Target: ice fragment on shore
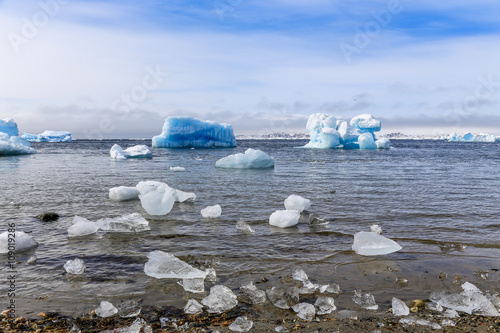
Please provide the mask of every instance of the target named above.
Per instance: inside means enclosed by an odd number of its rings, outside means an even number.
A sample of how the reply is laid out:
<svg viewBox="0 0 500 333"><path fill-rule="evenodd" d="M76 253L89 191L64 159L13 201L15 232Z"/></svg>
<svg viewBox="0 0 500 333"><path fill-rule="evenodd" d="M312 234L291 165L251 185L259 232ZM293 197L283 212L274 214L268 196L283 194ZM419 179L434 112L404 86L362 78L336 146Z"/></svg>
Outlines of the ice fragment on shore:
<svg viewBox="0 0 500 333"><path fill-rule="evenodd" d="M113 218L105 218L97 220L95 223L98 227L100 229L104 231L117 232L138 232L150 230L149 224L147 220L142 217L139 213L132 213L121 216Z"/></svg>
<svg viewBox="0 0 500 333"><path fill-rule="evenodd" d="M442 328L439 324L431 322L431 321L423 319L412 317L406 317L401 319L400 319L399 323L401 324L410 325L418 325L431 327L433 329L442 329Z"/></svg>
<svg viewBox="0 0 500 333"><path fill-rule="evenodd" d="M319 288L320 293L330 293L339 294L341 290L339 284L337 284L333 283L335 284L321 285Z"/></svg>
<svg viewBox="0 0 500 333"><path fill-rule="evenodd" d="M409 307L401 300L397 298L393 297L392 300L392 311L395 316L405 316L409 315L410 311Z"/></svg>
<svg viewBox="0 0 500 333"><path fill-rule="evenodd" d="M313 320L316 314L316 310L314 306L314 305L307 303L298 303L291 308L296 312L298 317L304 320L309 321Z"/></svg>
<svg viewBox="0 0 500 333"><path fill-rule="evenodd" d="M262 290L260 290L252 283L254 282L250 282L240 287L240 290L248 301L252 304L258 304L265 303L267 298L266 297L266 292Z"/></svg>
<svg viewBox="0 0 500 333"><path fill-rule="evenodd" d="M210 268L205 269L206 277L207 280L211 282L215 282L217 280L217 276L216 271L214 268L210 267Z"/></svg>
<svg viewBox="0 0 500 333"><path fill-rule="evenodd" d="M63 266L67 273L76 275L83 274L86 268L84 261L78 258L72 260L68 260Z"/></svg>
<svg viewBox="0 0 500 333"><path fill-rule="evenodd" d="M301 269L295 269L292 273L292 275L293 279L297 281L302 282L303 286L301 286L303 287L298 289L299 294L309 294L313 293L320 288L320 286L311 282L310 281L306 273Z"/></svg>
<svg viewBox="0 0 500 333"><path fill-rule="evenodd" d="M137 145L123 150L122 147L115 143L110 150L110 155L112 159L120 160L124 160L130 158L152 158L152 153L146 145Z"/></svg>
<svg viewBox="0 0 500 333"><path fill-rule="evenodd" d="M205 218L218 218L221 216L222 210L220 205L215 205L213 206L208 206L200 211L201 215Z"/></svg>
<svg viewBox="0 0 500 333"><path fill-rule="evenodd" d="M425 304L425 308L428 310L432 311L441 312L443 311L443 307L439 304L435 302L428 302Z"/></svg>
<svg viewBox="0 0 500 333"><path fill-rule="evenodd" d="M444 327L453 327L457 324L451 320L449 319L443 319L441 323L441 326Z"/></svg>
<svg viewBox="0 0 500 333"><path fill-rule="evenodd" d="M357 254L369 256L378 255L382 255L398 251L402 249L400 245L394 241L378 234L374 232L362 232L355 233L354 238L354 242L352 248Z"/></svg>
<svg viewBox="0 0 500 333"><path fill-rule="evenodd" d="M269 223L270 225L282 228L292 227L298 224L298 222L300 217L300 213L298 211L294 210L279 210L281 211L276 211L272 213L269 219Z"/></svg>
<svg viewBox="0 0 500 333"><path fill-rule="evenodd" d="M203 312L203 305L194 299L189 299L187 303L184 308L184 313L194 315L199 314Z"/></svg>
<svg viewBox="0 0 500 333"><path fill-rule="evenodd" d="M68 237L77 237L84 236L96 233L99 228L98 227L95 222L92 222L84 218L79 216L75 216L73 220L73 225L68 228Z"/></svg>
<svg viewBox="0 0 500 333"><path fill-rule="evenodd" d="M170 171L177 172L185 171L185 168L184 167L176 166L174 167L170 167L170 169L169 167Z"/></svg>
<svg viewBox="0 0 500 333"><path fill-rule="evenodd" d="M136 302L132 300L123 303L118 306L118 315L122 318L129 318L138 316L141 312L141 308L139 304Z"/></svg>
<svg viewBox="0 0 500 333"><path fill-rule="evenodd" d="M447 317L448 318L458 318L460 317L457 311L456 311L452 309L448 309L443 312L443 316Z"/></svg>
<svg viewBox="0 0 500 333"><path fill-rule="evenodd" d="M255 230L243 220L239 220L236 225L236 229L242 232L242 233L253 234L255 233Z"/></svg>
<svg viewBox="0 0 500 333"><path fill-rule="evenodd" d="M109 198L110 200L119 202L121 201L134 200L139 199L139 193L140 195L139 189L138 191L136 187L132 187L120 186L109 189Z"/></svg>
<svg viewBox="0 0 500 333"><path fill-rule="evenodd" d="M286 210L295 210L299 212L299 213L310 208L311 205L311 201L302 197L298 195L291 195L286 199L285 199L284 203Z"/></svg>
<svg viewBox="0 0 500 333"><path fill-rule="evenodd" d="M264 152L250 148L245 151L245 154L240 153L234 154L220 159L215 163L216 167L223 168L246 169L253 169L270 168L274 167L274 159Z"/></svg>
<svg viewBox="0 0 500 333"><path fill-rule="evenodd" d="M104 318L112 316L117 313L118 313L118 309L111 303L107 301L101 301L100 306L96 309L95 310L96 315L100 317Z"/></svg>
<svg viewBox="0 0 500 333"><path fill-rule="evenodd" d="M299 294L297 288L290 288L278 287L274 286L271 288L266 290L266 294L273 305L279 308L284 309L289 309L291 305L293 305L299 302Z"/></svg>
<svg viewBox="0 0 500 333"><path fill-rule="evenodd" d="M7 253L12 250L18 252L23 251L37 247L38 243L29 235L22 231L15 231L12 238L12 234L5 230L0 236L0 253ZM12 249L12 239L16 240L15 241L15 250ZM8 248L11 244L10 249ZM8 240L11 239L11 241Z"/></svg>
<svg viewBox="0 0 500 333"><path fill-rule="evenodd" d="M210 289L210 295L206 297L202 300L202 304L208 307L208 313L222 313L230 310L238 304L237 297L228 287L221 285L216 285Z"/></svg>
<svg viewBox="0 0 500 333"><path fill-rule="evenodd" d="M202 278L185 278L177 283L183 287L185 291L196 293L200 293L204 292L205 289L204 284L204 279Z"/></svg>
<svg viewBox="0 0 500 333"><path fill-rule="evenodd" d="M329 314L337 309L334 303L334 299L332 297L320 296L319 296L316 301L314 305L316 308L316 314L319 315Z"/></svg>
<svg viewBox="0 0 500 333"><path fill-rule="evenodd" d="M365 293L359 290L354 290L354 295L351 299L357 304L363 308L370 310L376 310L378 309L378 305L376 303L373 295L368 293Z"/></svg>
<svg viewBox="0 0 500 333"><path fill-rule="evenodd" d="M240 332L248 332L253 326L253 322L249 320L248 320L246 316L240 316L235 319L235 320L228 328L233 331Z"/></svg>
<svg viewBox="0 0 500 333"><path fill-rule="evenodd" d="M430 294L429 299L439 304L444 307L454 310L464 312L472 315L471 302L470 297L463 295L459 294L455 294L443 291L435 291Z"/></svg>
<svg viewBox="0 0 500 333"><path fill-rule="evenodd" d="M275 327L275 332L282 333L286 333L290 332L286 326L282 325Z"/></svg>

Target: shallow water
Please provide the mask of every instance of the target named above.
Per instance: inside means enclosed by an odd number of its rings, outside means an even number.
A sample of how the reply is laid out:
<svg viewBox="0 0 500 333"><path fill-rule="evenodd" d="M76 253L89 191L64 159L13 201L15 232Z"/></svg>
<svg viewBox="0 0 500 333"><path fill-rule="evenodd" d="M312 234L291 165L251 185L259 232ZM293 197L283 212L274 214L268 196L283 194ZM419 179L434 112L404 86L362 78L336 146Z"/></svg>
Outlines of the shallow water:
<svg viewBox="0 0 500 333"><path fill-rule="evenodd" d="M17 312L31 317L40 311L58 311L72 315L90 312L104 299L116 303L128 299L143 300L143 304L183 307L189 297L202 298L204 294L188 294L173 280L158 280L145 275L143 270L149 251L164 250L198 267L215 267L219 283L236 289L246 281L266 278L270 281L258 287L264 289L285 279L295 267L304 269L314 283L339 283L343 291L337 302L339 309L357 307L350 300L353 288L371 292L380 304L388 305L393 296L405 299L424 298L430 290L456 288L454 281L475 283L480 289L499 292L500 220L500 174L499 143L451 143L435 141L393 140L391 150L321 150L296 148L308 142L301 140L241 140L235 149L153 149L154 159L118 161L110 160L109 150L115 142L124 148L138 144L150 144L150 140L114 140L92 141L81 140L70 143L44 143L32 144L38 153L30 156L0 157L0 207L3 233L9 222L15 222L17 231L29 231L39 244L37 250L18 255L16 290ZM164 181L174 188L198 194L195 203L176 204L166 217L150 217L142 209L139 201L114 203L108 200L108 189L117 186L133 186L143 180ZM151 231L134 234L101 234L68 240L67 231L75 214L93 220L127 214L138 211L150 221ZM268 218L274 211L284 209L283 200L291 194L297 194L312 200L311 212L331 222L323 226L310 226L305 213L297 228L281 229L269 226ZM386 237L396 240L403 248L400 252L383 256L367 257L356 255L351 249L354 232L368 231L371 224L380 224ZM276 159L275 169L265 170L227 170L214 168L219 158L250 148L262 149ZM84 259L88 269L82 276L67 276L62 267L66 261L77 257ZM202 219L199 210L214 203L222 206L222 218L213 220ZM33 216L53 210L62 216L57 222L42 222ZM256 230L255 235L244 235L234 227L241 218ZM0 276L7 276L7 258L3 255ZM38 259L34 265L27 264L26 259L35 252ZM185 172L173 172L168 169L173 166L186 167ZM408 279L408 284L396 283L397 278ZM7 305L9 300L4 292L1 301ZM477 271L488 271L485 280Z"/></svg>

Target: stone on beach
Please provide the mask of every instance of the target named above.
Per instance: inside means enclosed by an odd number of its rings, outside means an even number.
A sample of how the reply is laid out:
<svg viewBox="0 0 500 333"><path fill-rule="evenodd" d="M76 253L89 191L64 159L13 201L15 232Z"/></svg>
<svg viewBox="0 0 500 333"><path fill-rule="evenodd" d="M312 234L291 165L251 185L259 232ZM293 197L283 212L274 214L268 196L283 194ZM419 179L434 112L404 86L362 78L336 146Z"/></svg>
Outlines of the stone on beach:
<svg viewBox="0 0 500 333"><path fill-rule="evenodd" d="M272 213L269 219L269 223L270 225L282 228L292 227L298 224L300 216L299 212L295 210L279 210L281 211L276 211Z"/></svg>
<svg viewBox="0 0 500 333"><path fill-rule="evenodd" d="M205 208L200 211L201 215L205 218L218 218L221 216L222 210L220 205L212 205L214 206L209 206Z"/></svg>
<svg viewBox="0 0 500 333"><path fill-rule="evenodd" d="M208 313L222 313L230 310L234 308L238 304L237 297L228 287L221 285L216 285L210 289L210 294L202 300L202 304L208 307Z"/></svg>
<svg viewBox="0 0 500 333"><path fill-rule="evenodd" d="M311 204L311 201L302 197L298 195L290 195L285 201L284 203L286 210L295 210L299 212L299 213L310 208Z"/></svg>
<svg viewBox="0 0 500 333"><path fill-rule="evenodd" d="M10 251L19 252L27 250L32 249L38 246L38 243L29 235L22 231L15 231L14 233L6 231L0 234L0 254L5 254ZM10 240L15 239L15 244L16 245L12 246L12 241L8 241Z"/></svg>
<svg viewBox="0 0 500 333"><path fill-rule="evenodd" d="M358 254L367 256L382 255L387 254L401 250L402 248L399 244L392 240L378 234L374 232L362 232L355 233L354 238L354 242L351 248Z"/></svg>
<svg viewBox="0 0 500 333"><path fill-rule="evenodd" d="M86 268L86 266L83 260L78 258L75 259L67 261L64 266L63 266L67 273L77 275L83 274Z"/></svg>

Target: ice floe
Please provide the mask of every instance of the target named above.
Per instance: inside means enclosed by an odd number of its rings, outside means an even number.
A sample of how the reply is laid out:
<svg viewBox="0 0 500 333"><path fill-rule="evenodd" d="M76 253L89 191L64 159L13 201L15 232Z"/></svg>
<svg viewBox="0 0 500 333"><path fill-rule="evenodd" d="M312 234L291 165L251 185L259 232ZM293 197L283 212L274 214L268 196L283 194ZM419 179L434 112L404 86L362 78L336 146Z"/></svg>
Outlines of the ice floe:
<svg viewBox="0 0 500 333"><path fill-rule="evenodd" d="M232 155L219 159L216 163L216 167L223 168L246 169L270 168L274 167L274 159L264 152L250 148L245 151L245 154L239 153Z"/></svg>
<svg viewBox="0 0 500 333"><path fill-rule="evenodd" d="M132 158L151 158L153 157L152 153L146 145L138 145L130 147L124 150L122 147L115 143L110 150L110 155L112 159L121 160Z"/></svg>

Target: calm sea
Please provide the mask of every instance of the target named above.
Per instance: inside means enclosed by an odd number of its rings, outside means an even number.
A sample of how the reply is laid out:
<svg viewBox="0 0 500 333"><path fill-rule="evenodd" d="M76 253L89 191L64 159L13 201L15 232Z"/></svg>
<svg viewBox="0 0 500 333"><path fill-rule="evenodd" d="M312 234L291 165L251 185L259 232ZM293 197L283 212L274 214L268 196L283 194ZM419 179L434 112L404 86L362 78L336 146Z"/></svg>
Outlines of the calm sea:
<svg viewBox="0 0 500 333"><path fill-rule="evenodd" d="M200 300L204 294L188 294L173 280L158 280L145 275L143 270L149 251L164 250L197 267L217 269L218 281L236 291L244 282L269 280L257 286L262 289L288 282L293 269L302 268L314 283L338 283L342 290L336 301L338 309L356 309L351 299L354 288L373 293L381 311L388 310L392 296L407 300L426 297L430 291L438 289L459 290L459 283L469 281L483 290L499 292L500 244L500 143L452 143L437 141L393 140L391 150L321 150L297 148L308 142L303 140L241 140L235 149L153 149L154 159L118 161L110 160L109 150L115 142L125 148L138 144L150 144L150 140L78 140L71 143L44 143L32 144L38 153L30 156L0 157L0 207L3 233L9 222L15 222L18 231L28 232L40 244L35 251L18 255L16 289L17 313L32 316L41 311L58 311L72 315L90 312L103 300L119 303L127 299L142 300L143 304L172 306L182 308L190 296ZM196 203L176 204L171 213L163 217L150 217L142 209L139 201L115 202L108 201L108 189L117 186L133 186L144 180L162 181L175 188L197 194ZM76 214L91 220L128 214L139 211L150 223L151 231L133 234L101 234L68 240L67 230ZM310 212L330 222L321 226L310 225L305 213L297 227L280 229L269 226L268 219L274 211L284 209L284 200L293 193L312 200ZM351 249L354 233L368 230L373 223L381 226L385 236L397 241L404 249L385 256L365 257L355 254ZM276 159L275 168L266 170L226 170L214 168L218 159L248 148L261 149ZM76 257L84 259L87 269L82 276L64 275L63 263ZM222 205L221 219L204 220L199 210L214 204ZM55 212L62 216L57 222L42 222L35 217L38 213ZM242 219L255 229L255 235L243 234L236 229L236 222ZM2 255L1 280L7 277L7 258ZM2 302L7 306L7 283L2 283ZM38 259L30 266L25 260L35 253ZM172 166L185 167L185 172L169 171Z"/></svg>

